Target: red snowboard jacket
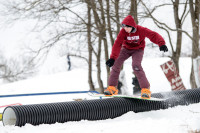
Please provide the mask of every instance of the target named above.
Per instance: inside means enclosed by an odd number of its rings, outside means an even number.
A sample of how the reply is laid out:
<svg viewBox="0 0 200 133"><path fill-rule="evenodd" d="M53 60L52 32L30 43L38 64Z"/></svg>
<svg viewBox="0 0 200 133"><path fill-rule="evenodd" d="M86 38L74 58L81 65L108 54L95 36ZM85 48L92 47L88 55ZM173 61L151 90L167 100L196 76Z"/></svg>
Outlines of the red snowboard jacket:
<svg viewBox="0 0 200 133"><path fill-rule="evenodd" d="M118 57L122 46L127 49L131 49L129 50L136 49L143 49L144 51L145 45L145 37L149 38L150 40L151 41L159 46L165 45L165 42L161 35L147 28L137 25L134 20L132 16L130 15L129 14L122 22L122 24L128 25L134 27L136 30L134 32L128 33L122 28L119 33L112 48L112 52L111 53L110 58L115 59L119 58Z"/></svg>

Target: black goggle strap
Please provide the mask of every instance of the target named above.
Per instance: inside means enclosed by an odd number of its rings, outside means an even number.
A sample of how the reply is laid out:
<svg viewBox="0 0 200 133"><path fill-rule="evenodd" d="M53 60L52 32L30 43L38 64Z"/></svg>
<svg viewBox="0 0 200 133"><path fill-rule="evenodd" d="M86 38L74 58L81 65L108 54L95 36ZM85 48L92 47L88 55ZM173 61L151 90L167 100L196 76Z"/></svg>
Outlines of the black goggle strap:
<svg viewBox="0 0 200 133"><path fill-rule="evenodd" d="M125 27L133 27L128 25L123 24L120 25L124 28Z"/></svg>

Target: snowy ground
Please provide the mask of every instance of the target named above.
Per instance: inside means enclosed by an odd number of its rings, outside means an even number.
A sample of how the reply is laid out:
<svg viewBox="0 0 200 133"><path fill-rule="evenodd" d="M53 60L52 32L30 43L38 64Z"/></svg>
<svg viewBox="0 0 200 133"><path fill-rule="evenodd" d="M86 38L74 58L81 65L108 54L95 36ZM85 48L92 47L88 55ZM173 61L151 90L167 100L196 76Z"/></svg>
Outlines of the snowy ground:
<svg viewBox="0 0 200 133"><path fill-rule="evenodd" d="M139 113L129 112L117 118L113 119L94 121L90 121L84 120L77 122L68 122L61 124L62 123L51 124L53 125L44 124L37 126L33 126L28 124L23 127L5 126L0 122L0 133L33 133L37 132L48 133L56 133L54 132L62 133L66 132L71 133L78 133L80 132L85 133L85 132L89 133L98 132L96 133L105 132L136 132L138 133L142 132L161 133L186 133L192 131L200 130L200 103L187 106L179 106L165 110L161 110L146 112ZM60 73L53 75L43 76L37 77L30 79L0 86L0 95L13 94L30 93L51 92L74 91L87 91L89 87L87 83L87 69L81 68L83 69L73 69L72 71ZM151 84L151 91L156 92L170 91L170 86L162 71L161 70L160 65L169 60L168 58L145 58L143 62L143 67L149 80ZM0 106L14 103L29 104L44 103L57 102L70 101L76 99L93 99L86 94L64 94L66 95L36 96L27 97L5 98L0 98ZM190 88L189 81L190 68L191 60L188 58L184 58L179 62L182 64L180 70L180 74L183 80L184 85L188 88ZM125 70L128 87L130 94L132 91L132 76L131 60L125 61ZM0 112L3 112L3 108L0 108ZM104 72L101 77L105 76Z"/></svg>

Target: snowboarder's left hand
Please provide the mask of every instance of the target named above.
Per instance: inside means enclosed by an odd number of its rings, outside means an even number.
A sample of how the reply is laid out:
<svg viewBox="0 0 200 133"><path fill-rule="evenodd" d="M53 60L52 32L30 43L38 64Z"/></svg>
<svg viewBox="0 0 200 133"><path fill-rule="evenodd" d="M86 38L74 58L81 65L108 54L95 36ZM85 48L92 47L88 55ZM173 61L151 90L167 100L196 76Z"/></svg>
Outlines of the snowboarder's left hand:
<svg viewBox="0 0 200 133"><path fill-rule="evenodd" d="M167 52L168 50L167 46L165 45L161 45L163 46L160 46L159 50L160 48L160 52L161 51Z"/></svg>

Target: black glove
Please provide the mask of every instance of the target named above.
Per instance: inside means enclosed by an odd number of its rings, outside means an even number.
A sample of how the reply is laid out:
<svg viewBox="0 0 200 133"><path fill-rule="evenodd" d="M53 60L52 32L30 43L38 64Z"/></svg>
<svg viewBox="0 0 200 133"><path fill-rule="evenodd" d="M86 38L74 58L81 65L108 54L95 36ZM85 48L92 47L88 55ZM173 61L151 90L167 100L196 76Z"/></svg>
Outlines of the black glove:
<svg viewBox="0 0 200 133"><path fill-rule="evenodd" d="M112 67L114 64L115 60L111 58L112 59L108 59L106 62L106 65L110 67Z"/></svg>
<svg viewBox="0 0 200 133"><path fill-rule="evenodd" d="M167 52L168 50L167 46L165 45L163 45L159 47L160 51L162 51Z"/></svg>

